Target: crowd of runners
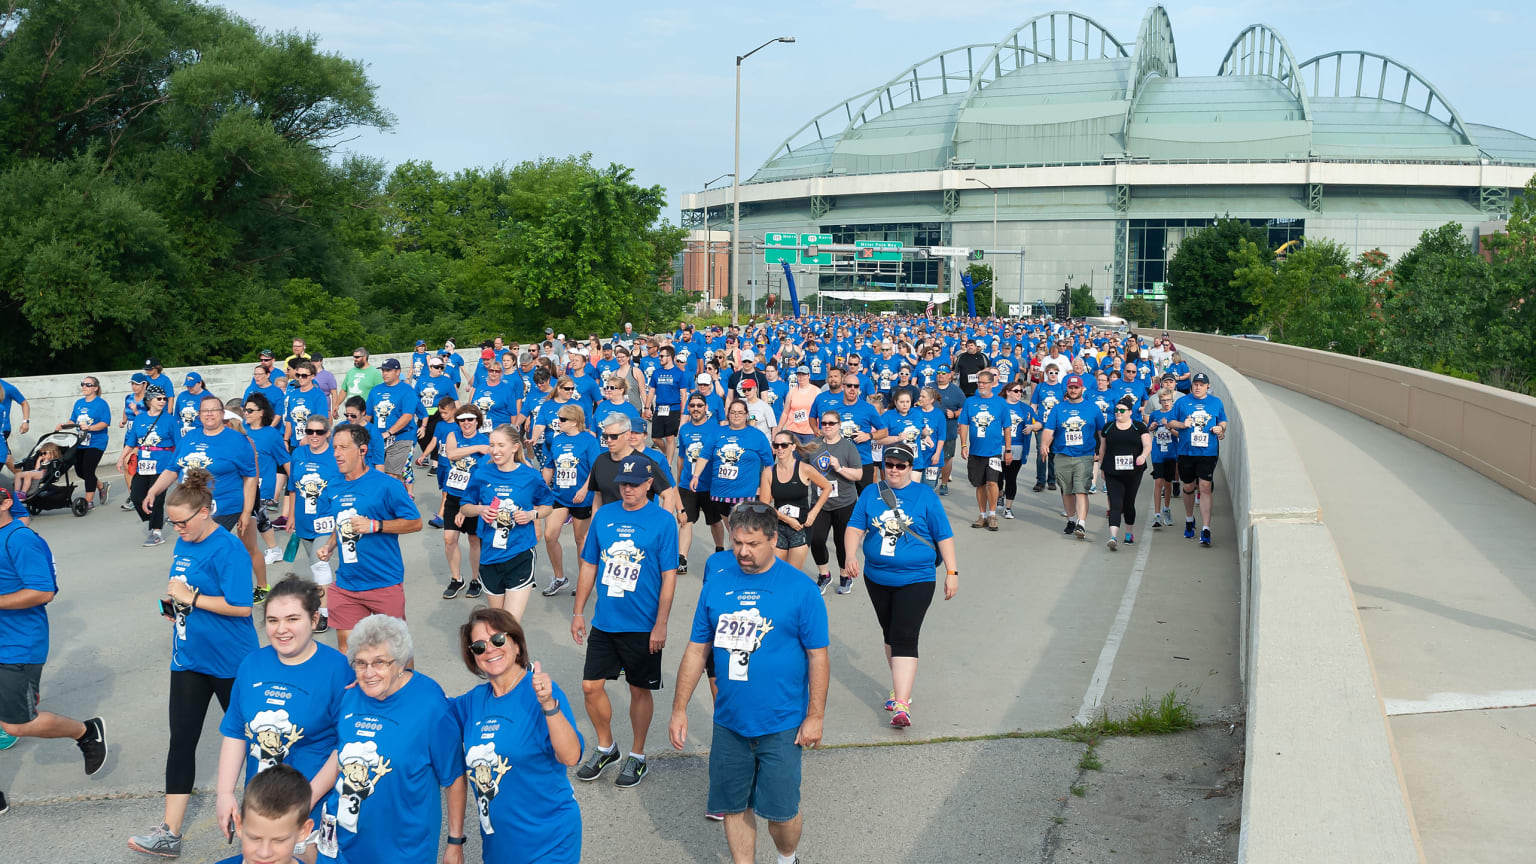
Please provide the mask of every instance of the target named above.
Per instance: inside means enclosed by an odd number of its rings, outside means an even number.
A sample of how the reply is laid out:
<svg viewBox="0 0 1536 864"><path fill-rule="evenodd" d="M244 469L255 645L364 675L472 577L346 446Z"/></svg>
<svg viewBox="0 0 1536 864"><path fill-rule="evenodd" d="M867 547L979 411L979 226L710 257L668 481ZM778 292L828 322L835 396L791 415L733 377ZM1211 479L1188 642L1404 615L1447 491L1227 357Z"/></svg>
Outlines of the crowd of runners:
<svg viewBox="0 0 1536 864"><path fill-rule="evenodd" d="M81 722L41 710L38 694L49 642L46 606L58 589L51 552L27 521L60 506L84 515L109 505L113 485L96 474L111 437L121 429L122 508L143 520L146 548L175 539L161 604L171 641L164 818L128 846L153 856L179 857L201 732L211 700L221 707L217 823L243 844L236 861L435 861L446 789L447 862L462 861L466 814L473 805L487 862L578 862L582 821L569 778L593 783L613 764L619 788L642 783L669 621L690 565L702 584L682 589L693 624L674 679L667 737L680 750L689 736L687 705L705 676L714 705L705 816L722 821L733 860L752 861L758 814L767 821L780 864L797 860L802 749L821 742L829 675L827 589L849 595L861 578L881 630L892 683L885 704L891 727L911 726L921 627L934 595L956 596L960 566L943 497L962 482L974 491L976 532L1002 531L1022 495L1059 496L1065 536L1090 537L1090 495L1105 493L1102 537L1109 551L1136 542L1138 489L1149 464L1154 481L1151 526L1177 528L1172 499L1182 497L1183 536L1209 547L1213 476L1227 421L1223 405L1167 339L1050 320L1006 321L894 316L784 319L736 327L572 339L550 331L528 346L498 338L463 352L452 341L378 364L360 347L339 381L298 338L285 359L263 350L242 393L213 393L196 370L175 384L151 358L116 411L88 374L67 420L22 453L0 446L14 489L0 492L0 750L24 736L75 739L89 775L101 770L109 746L101 717ZM414 665L413 638L452 638L407 626L401 535L437 529L449 575L440 598L477 598L456 637L465 668L486 682L455 698ZM596 741L583 738L567 693L531 660L522 620L536 590L554 604L572 599L570 638L585 650L581 705ZM17 387L0 379L0 433L30 432L31 407ZM619 750L606 683L626 682L632 741ZM688 561L700 519L714 546L702 563ZM1020 472L1034 460L1034 486L1020 490Z"/></svg>

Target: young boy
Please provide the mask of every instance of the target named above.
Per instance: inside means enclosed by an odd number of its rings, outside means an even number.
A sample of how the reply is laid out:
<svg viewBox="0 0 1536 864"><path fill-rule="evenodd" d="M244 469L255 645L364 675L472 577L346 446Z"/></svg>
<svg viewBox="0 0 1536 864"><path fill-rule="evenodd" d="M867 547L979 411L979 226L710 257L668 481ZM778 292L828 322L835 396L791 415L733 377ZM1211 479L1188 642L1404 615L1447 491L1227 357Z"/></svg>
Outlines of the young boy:
<svg viewBox="0 0 1536 864"><path fill-rule="evenodd" d="M276 765L261 772L247 784L241 804L239 823L236 827L243 852L218 864L302 864L304 859L294 857L301 843L307 843L314 829L314 823L310 816L311 788L308 780L298 770L286 765Z"/></svg>

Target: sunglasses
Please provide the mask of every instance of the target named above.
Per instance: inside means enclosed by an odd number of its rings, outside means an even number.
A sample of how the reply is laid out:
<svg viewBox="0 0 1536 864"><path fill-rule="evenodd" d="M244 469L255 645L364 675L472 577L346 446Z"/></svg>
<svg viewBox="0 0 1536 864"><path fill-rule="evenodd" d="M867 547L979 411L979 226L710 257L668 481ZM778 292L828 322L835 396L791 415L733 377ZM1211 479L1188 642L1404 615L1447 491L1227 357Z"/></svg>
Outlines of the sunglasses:
<svg viewBox="0 0 1536 864"><path fill-rule="evenodd" d="M91 382L87 382L83 381L80 385L82 387L96 388L98 385Z"/></svg>
<svg viewBox="0 0 1536 864"><path fill-rule="evenodd" d="M795 445L791 442L774 442L771 447L775 450L779 450L790 449Z"/></svg>
<svg viewBox="0 0 1536 864"><path fill-rule="evenodd" d="M844 385L844 389L848 389L855 390L861 389L859 384L855 383L849 383Z"/></svg>
<svg viewBox="0 0 1536 864"><path fill-rule="evenodd" d="M910 463L900 462L888 462L883 462L883 467L888 470L905 470L910 468Z"/></svg>
<svg viewBox="0 0 1536 864"><path fill-rule="evenodd" d="M294 377L300 379L308 379L314 376L309 373L295 373Z"/></svg>
<svg viewBox="0 0 1536 864"><path fill-rule="evenodd" d="M428 369L440 369L444 368L443 364L437 363L428 364Z"/></svg>
<svg viewBox="0 0 1536 864"><path fill-rule="evenodd" d="M623 435L628 433L603 433L600 438L605 442L617 440Z"/></svg>
<svg viewBox="0 0 1536 864"><path fill-rule="evenodd" d="M359 360L366 359L365 355L352 355L352 359Z"/></svg>
<svg viewBox="0 0 1536 864"><path fill-rule="evenodd" d="M472 415L466 415L464 416L459 416L455 418L456 421L461 423L466 422L478 422L478 418Z"/></svg>
<svg viewBox="0 0 1536 864"><path fill-rule="evenodd" d="M498 632L490 635L489 640L477 640L469 644L469 650L476 656L483 655L488 649L488 644L499 648L505 646L508 640L508 635L503 632Z"/></svg>
<svg viewBox="0 0 1536 864"><path fill-rule="evenodd" d="M732 511L739 511L774 514L778 511L771 505L763 502L753 501L736 504Z"/></svg>
<svg viewBox="0 0 1536 864"><path fill-rule="evenodd" d="M356 420L360 419L362 415L358 413L352 412L346 412L344 416L350 420Z"/></svg>
<svg viewBox="0 0 1536 864"><path fill-rule="evenodd" d="M840 421L824 421L826 420L820 422L820 425L824 427L831 427L840 426Z"/></svg>
<svg viewBox="0 0 1536 864"><path fill-rule="evenodd" d="M563 386L559 388L563 392L574 392L578 389L573 386Z"/></svg>
<svg viewBox="0 0 1536 864"><path fill-rule="evenodd" d="M244 414L250 414L259 413L260 409L252 407L247 407L242 409Z"/></svg>
<svg viewBox="0 0 1536 864"><path fill-rule="evenodd" d="M1120 406L1115 408L1115 413L1130 413L1131 409L1128 407Z"/></svg>
<svg viewBox="0 0 1536 864"><path fill-rule="evenodd" d="M312 436L323 436L327 434L327 430L323 428L307 428L305 431L306 434Z"/></svg>

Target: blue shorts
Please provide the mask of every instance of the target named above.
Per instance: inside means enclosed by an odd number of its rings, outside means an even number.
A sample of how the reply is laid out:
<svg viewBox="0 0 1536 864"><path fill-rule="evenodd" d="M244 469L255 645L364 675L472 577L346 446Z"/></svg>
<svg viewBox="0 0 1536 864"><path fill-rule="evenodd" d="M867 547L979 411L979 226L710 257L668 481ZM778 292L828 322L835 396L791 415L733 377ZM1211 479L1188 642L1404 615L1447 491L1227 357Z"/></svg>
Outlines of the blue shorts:
<svg viewBox="0 0 1536 864"><path fill-rule="evenodd" d="M799 726L750 739L715 723L709 761L709 787L707 809L709 813L732 814L750 810L771 822L789 822L799 813L802 751L795 743Z"/></svg>

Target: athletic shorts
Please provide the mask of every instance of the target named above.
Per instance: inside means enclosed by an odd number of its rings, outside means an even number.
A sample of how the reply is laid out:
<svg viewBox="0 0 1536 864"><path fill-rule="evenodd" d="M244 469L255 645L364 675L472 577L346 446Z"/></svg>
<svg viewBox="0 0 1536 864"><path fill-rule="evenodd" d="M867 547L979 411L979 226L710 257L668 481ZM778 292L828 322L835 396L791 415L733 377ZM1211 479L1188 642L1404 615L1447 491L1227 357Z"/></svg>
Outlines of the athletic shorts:
<svg viewBox="0 0 1536 864"><path fill-rule="evenodd" d="M970 483L973 487L979 488L989 483L995 484L1001 482L1002 476L1002 470L991 468L990 459L997 459L1000 467L1002 463L1002 456L992 457L978 456L973 454L967 458L967 476Z"/></svg>
<svg viewBox="0 0 1536 864"><path fill-rule="evenodd" d="M398 436L385 447L384 471L392 475L403 476L409 466L411 453L414 446L413 436L402 435Z"/></svg>
<svg viewBox="0 0 1536 864"><path fill-rule="evenodd" d="M35 719L38 713L37 707L40 699L40 683L43 664L0 664L0 722L15 725L25 724Z"/></svg>
<svg viewBox="0 0 1536 864"><path fill-rule="evenodd" d="M509 591L526 590L534 585L533 566L536 554L533 549L529 549L505 561L494 563L480 562L480 580L486 593L498 597Z"/></svg>
<svg viewBox="0 0 1536 864"><path fill-rule="evenodd" d="M327 589L327 599L330 611L329 620L331 627L337 630L351 631L364 618L372 614L383 614L405 620L405 592L402 584L360 591L351 591L334 584Z"/></svg>
<svg viewBox="0 0 1536 864"><path fill-rule="evenodd" d="M945 439L943 446L943 450L946 462L953 459L956 453L957 440L956 437L950 437Z"/></svg>
<svg viewBox="0 0 1536 864"><path fill-rule="evenodd" d="M787 550L798 548L807 545L809 541L809 531L804 528L796 530L782 522L778 522L777 529L776 549Z"/></svg>
<svg viewBox="0 0 1536 864"><path fill-rule="evenodd" d="M802 751L795 741L799 730L797 726L782 731L748 738L715 722L709 759L709 787L706 810L711 813L734 814L750 810L771 822L789 822L799 813Z"/></svg>
<svg viewBox="0 0 1536 864"><path fill-rule="evenodd" d="M219 515L216 514L212 516L213 520L219 525L238 537L237 525L240 517L238 513Z"/></svg>
<svg viewBox="0 0 1536 864"><path fill-rule="evenodd" d="M466 531L471 534L475 533L474 519L478 517L465 516L464 520L466 524L461 527L455 525L455 519L461 509L461 500L457 495L445 492L442 519L445 530Z"/></svg>
<svg viewBox="0 0 1536 864"><path fill-rule="evenodd" d="M696 492L684 486L678 486L679 497L688 523L697 522L702 512L707 525L715 525L721 521L721 516L707 492Z"/></svg>
<svg viewBox="0 0 1536 864"><path fill-rule="evenodd" d="M1154 480L1164 480L1172 482L1177 480L1177 459L1170 459L1165 461L1152 463L1152 476Z"/></svg>
<svg viewBox="0 0 1536 864"><path fill-rule="evenodd" d="M569 505L571 506L562 505L557 502L554 506L557 509L565 509L573 520L582 521L590 519L593 514L593 509L590 503L585 505ZM593 493L589 492L589 502Z"/></svg>
<svg viewBox="0 0 1536 864"><path fill-rule="evenodd" d="M653 413L650 436L654 439L662 439L676 436L680 426L680 418L682 411L681 406L671 406L667 416L659 416Z"/></svg>
<svg viewBox="0 0 1536 864"><path fill-rule="evenodd" d="M255 524L258 534L264 534L273 529L271 522L263 502L257 501L251 514L255 521Z"/></svg>
<svg viewBox="0 0 1536 864"><path fill-rule="evenodd" d="M1213 482L1218 456L1188 455L1180 455L1177 461L1179 477L1185 485L1193 485L1197 480L1209 482Z"/></svg>
<svg viewBox="0 0 1536 864"><path fill-rule="evenodd" d="M582 680L617 680L622 670L627 683L632 687L651 690L662 690L662 652L650 653L649 648L650 633L646 632L631 632L611 633L593 627L586 637L587 649Z"/></svg>
<svg viewBox="0 0 1536 864"><path fill-rule="evenodd" d="M1061 491L1067 494L1088 494L1093 479L1094 459L1093 455L1075 456L1056 454L1054 460L1057 482Z"/></svg>

